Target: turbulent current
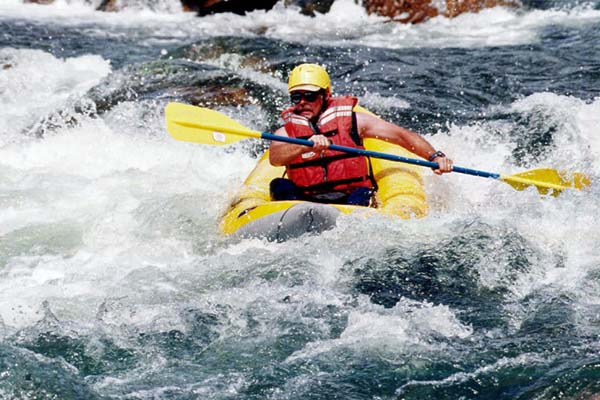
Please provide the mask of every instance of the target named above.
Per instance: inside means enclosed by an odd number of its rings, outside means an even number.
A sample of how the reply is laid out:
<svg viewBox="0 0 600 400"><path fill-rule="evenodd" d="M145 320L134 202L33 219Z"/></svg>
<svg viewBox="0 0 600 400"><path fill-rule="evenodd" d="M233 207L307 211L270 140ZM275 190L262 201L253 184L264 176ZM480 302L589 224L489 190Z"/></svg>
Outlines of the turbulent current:
<svg viewBox="0 0 600 400"><path fill-rule="evenodd" d="M336 0L330 13L310 18L282 5L243 16L223 14L200 18L178 10L177 0L135 1L117 13L97 13L86 0L61 0L46 6L3 0L0 5L0 399L415 399L597 399L600 394L600 130L600 1L528 1L521 9L497 8L449 19L439 17L419 25L401 25L368 14L352 0ZM421 133L460 166L507 174L543 167L587 173L593 183L587 191L566 191L557 197L542 197L532 188L519 192L503 182L458 174L435 175L423 170L431 212L424 219L401 221L380 217L345 216L334 230L281 243L224 238L217 229L222 211L267 145L251 140L225 148L175 141L165 132L164 107L171 100L210 107L256 130L271 131L279 126L279 111L287 105L286 77L291 68L301 62L323 63L331 74L334 93L358 95L363 106L387 119Z"/></svg>

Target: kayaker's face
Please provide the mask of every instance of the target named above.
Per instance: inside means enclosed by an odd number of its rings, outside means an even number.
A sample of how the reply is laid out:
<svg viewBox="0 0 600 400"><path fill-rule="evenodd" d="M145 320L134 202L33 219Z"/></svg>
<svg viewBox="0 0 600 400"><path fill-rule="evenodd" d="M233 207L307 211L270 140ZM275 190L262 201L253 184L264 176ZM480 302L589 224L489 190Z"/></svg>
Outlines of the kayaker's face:
<svg viewBox="0 0 600 400"><path fill-rule="evenodd" d="M318 116L322 109L324 98L323 92L319 91L316 92L299 90L291 92L290 97L291 101L295 108L295 113L303 116L309 119L312 119Z"/></svg>

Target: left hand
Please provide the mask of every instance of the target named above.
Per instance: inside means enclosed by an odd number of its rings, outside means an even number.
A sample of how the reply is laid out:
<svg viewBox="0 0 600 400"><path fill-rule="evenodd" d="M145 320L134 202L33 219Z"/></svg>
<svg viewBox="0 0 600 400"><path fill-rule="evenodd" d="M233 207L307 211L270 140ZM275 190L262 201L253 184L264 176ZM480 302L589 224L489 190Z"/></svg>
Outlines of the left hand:
<svg viewBox="0 0 600 400"><path fill-rule="evenodd" d="M438 164L439 168L433 170L435 174L440 175L444 174L442 173L447 173L452 172L453 165L453 161L450 159L444 156L440 156L433 159L432 161Z"/></svg>
<svg viewBox="0 0 600 400"><path fill-rule="evenodd" d="M331 143L328 138L323 135L316 134L307 139L313 142L312 150L317 154L322 153L328 148Z"/></svg>

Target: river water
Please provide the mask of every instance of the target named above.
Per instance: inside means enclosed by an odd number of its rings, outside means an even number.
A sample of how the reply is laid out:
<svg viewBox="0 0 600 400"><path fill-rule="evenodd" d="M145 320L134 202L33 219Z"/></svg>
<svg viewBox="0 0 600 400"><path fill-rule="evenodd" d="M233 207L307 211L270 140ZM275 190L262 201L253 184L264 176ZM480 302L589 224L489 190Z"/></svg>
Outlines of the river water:
<svg viewBox="0 0 600 400"><path fill-rule="evenodd" d="M423 134L460 166L507 174L543 167L587 173L594 182L600 175L600 1L533 2L521 10L499 8L452 19L437 18L416 26L393 24L367 14L351 0L337 0L330 14L310 18L282 6L241 16L225 14L199 18L179 12L176 0L130 1L125 11L101 14L83 0L59 0L52 6L26 5L16 0L3 0L0 9L0 399L591 399L600 393L600 190L593 184L586 192L566 191L556 198L540 197L534 189L519 192L502 182L457 174L439 176L423 172L431 209L426 219L403 221L345 216L334 230L281 243L223 238L218 232L219 215L266 145L253 141L225 148L173 141L165 131L163 108L170 100L207 105L255 129L270 131L278 126L278 111L287 105L286 74L296 63L315 62L328 66L336 93L357 95L369 110Z"/></svg>

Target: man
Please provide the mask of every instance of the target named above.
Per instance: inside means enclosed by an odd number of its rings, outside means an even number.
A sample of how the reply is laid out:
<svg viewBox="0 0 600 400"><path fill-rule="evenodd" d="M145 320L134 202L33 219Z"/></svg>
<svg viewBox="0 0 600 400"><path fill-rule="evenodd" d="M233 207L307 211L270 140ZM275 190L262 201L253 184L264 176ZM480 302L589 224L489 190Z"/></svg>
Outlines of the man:
<svg viewBox="0 0 600 400"><path fill-rule="evenodd" d="M358 101L355 97L347 96L332 97L330 79L325 69L315 64L302 64L293 69L289 77L288 88L292 106L282 112L282 117L285 124L274 133L278 135L306 139L315 143L311 148L304 146L275 141L271 141L269 159L273 166L285 166L288 179L278 178L271 181L271 194L274 200L304 200L329 203L362 205L367 207L376 188L369 174L368 157L329 150L329 145L333 144L362 149L362 138L375 138L391 142L405 148L420 157L438 163L439 168L433 171L439 175L452 171L452 161L418 134L365 112L354 112Z"/></svg>

